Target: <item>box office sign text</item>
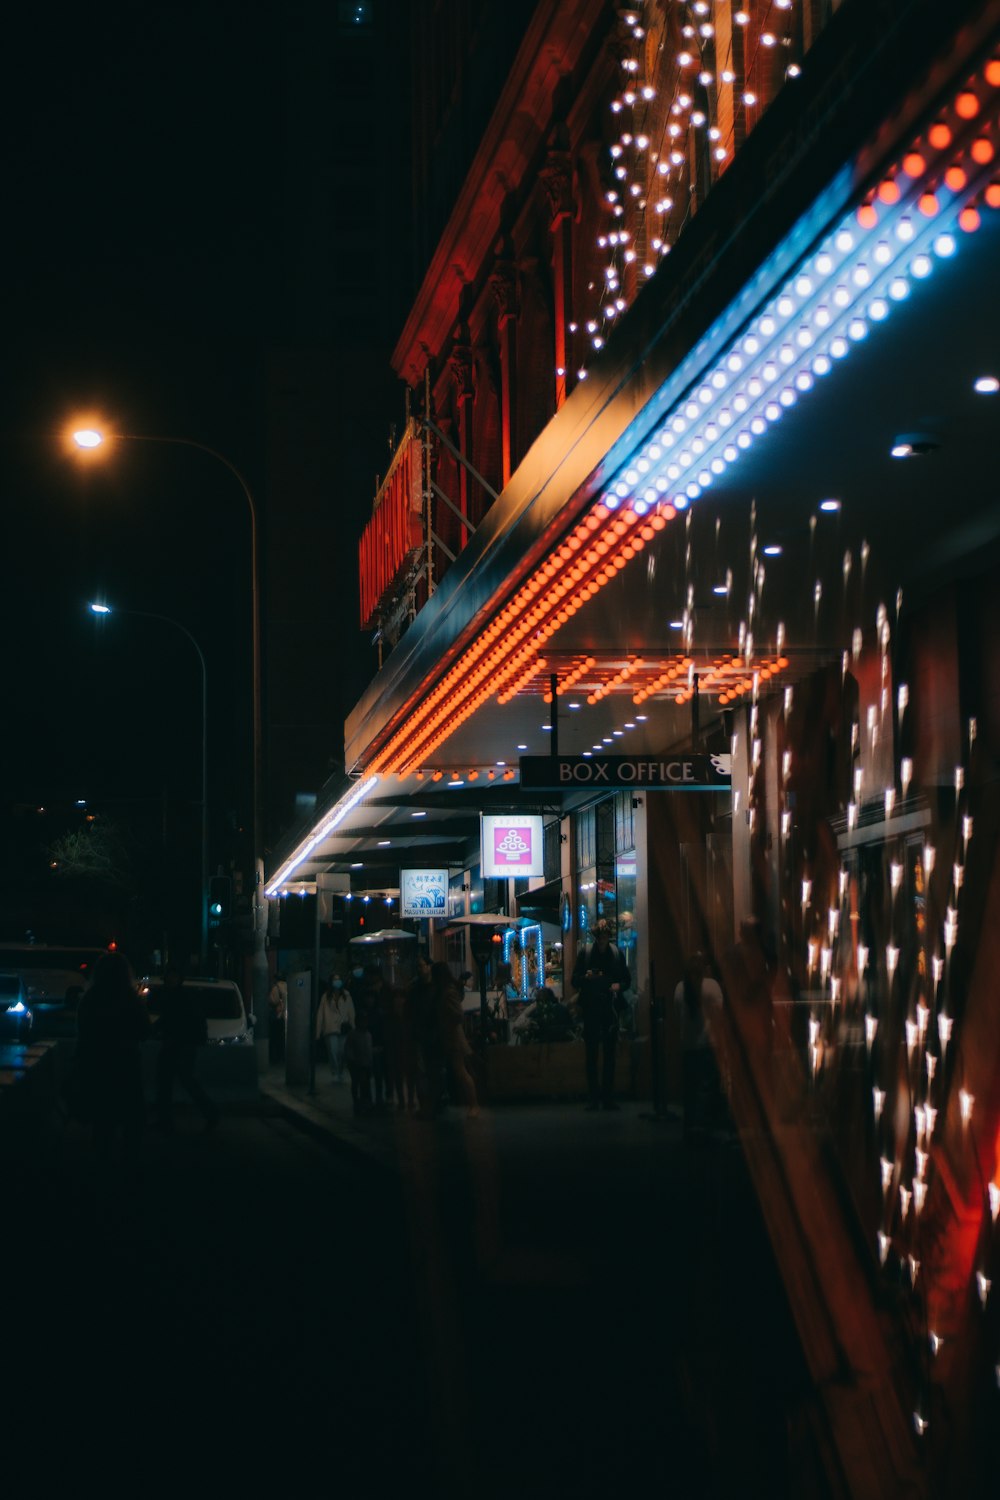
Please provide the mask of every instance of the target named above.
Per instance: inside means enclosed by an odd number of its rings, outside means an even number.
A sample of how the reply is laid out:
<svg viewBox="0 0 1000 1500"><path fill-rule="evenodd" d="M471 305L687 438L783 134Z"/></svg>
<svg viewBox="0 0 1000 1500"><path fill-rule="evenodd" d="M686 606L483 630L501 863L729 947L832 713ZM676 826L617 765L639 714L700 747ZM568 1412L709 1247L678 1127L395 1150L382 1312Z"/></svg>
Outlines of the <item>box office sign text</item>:
<svg viewBox="0 0 1000 1500"><path fill-rule="evenodd" d="M521 788L542 790L605 789L621 788L674 791L729 791L731 784L731 758L728 754L694 754L652 757L602 756L585 757L579 756L523 757L519 761Z"/></svg>
<svg viewBox="0 0 1000 1500"><path fill-rule="evenodd" d="M500 878L514 876L540 877L544 874L543 819L537 815L484 815L481 821L481 865L484 878Z"/></svg>

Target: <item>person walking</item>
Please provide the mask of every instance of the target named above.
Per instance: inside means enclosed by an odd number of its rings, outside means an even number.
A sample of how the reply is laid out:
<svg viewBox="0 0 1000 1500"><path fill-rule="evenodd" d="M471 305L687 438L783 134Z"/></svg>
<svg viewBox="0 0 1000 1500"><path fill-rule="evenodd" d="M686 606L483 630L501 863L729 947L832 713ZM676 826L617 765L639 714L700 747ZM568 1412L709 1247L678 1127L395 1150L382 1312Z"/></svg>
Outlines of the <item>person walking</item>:
<svg viewBox="0 0 1000 1500"><path fill-rule="evenodd" d="M620 1008L626 1003L624 993L630 986L630 975L622 953L612 941L610 925L605 919L598 919L593 930L593 944L588 948L580 948L574 967L571 982L579 997L579 1006L583 1018L588 1098L586 1108L592 1112L602 1105L607 1111L620 1108L614 1098L615 1061Z"/></svg>
<svg viewBox="0 0 1000 1500"><path fill-rule="evenodd" d="M355 1008L351 994L344 986L342 978L335 972L322 996L317 1012L315 1035L326 1049L334 1083L343 1083L345 1061L343 1053L346 1036L355 1024Z"/></svg>
<svg viewBox="0 0 1000 1500"><path fill-rule="evenodd" d="M374 1097L374 1112L380 1114L385 1113L390 1096L389 1067L389 1037L388 997L381 973L375 972L368 977L362 1001L357 1006L358 1015L364 1009L371 1038L372 1053L371 1076Z"/></svg>
<svg viewBox="0 0 1000 1500"><path fill-rule="evenodd" d="M149 1019L138 993L131 966L123 954L109 951L96 961L90 986L81 999L77 1008L76 1091L79 1117L91 1124L95 1149L100 1158L109 1159L119 1144L125 1164L134 1164L143 1130L144 1110L140 1046L149 1033Z"/></svg>
<svg viewBox="0 0 1000 1500"><path fill-rule="evenodd" d="M416 1109L416 1062L408 993L400 986L391 991L383 1028L386 1047L387 1085L387 1102L395 1101L397 1110Z"/></svg>
<svg viewBox="0 0 1000 1500"><path fill-rule="evenodd" d="M675 991L675 1005L680 1009L683 1067L682 1081L685 1139L694 1139L718 1122L720 1094L719 1077L712 1045L712 1029L717 1026L723 1005L723 993L716 980L709 975L706 957L697 951L691 955L685 964L682 978Z"/></svg>
<svg viewBox="0 0 1000 1500"><path fill-rule="evenodd" d="M464 1029L461 999L462 991L446 963L438 961L431 966L431 986L441 1053L447 1070L450 1083L456 1086L463 1099L469 1118L479 1115L479 1104L476 1084L468 1065L471 1055L471 1048Z"/></svg>
<svg viewBox="0 0 1000 1500"><path fill-rule="evenodd" d="M268 996L270 1015L268 1042L269 1062L275 1064L283 1062L285 1057L285 1031L288 993L285 975L279 971L276 975Z"/></svg>
<svg viewBox="0 0 1000 1500"><path fill-rule="evenodd" d="M156 1122L159 1129L169 1134L173 1131L172 1107L174 1081L180 1082L201 1114L206 1132L213 1130L219 1123L219 1110L196 1076L197 1049L207 1041L207 1020L201 995L196 987L185 987L179 970L171 967L165 970L158 997L159 1013L154 1030L160 1041L156 1075Z"/></svg>
<svg viewBox="0 0 1000 1500"><path fill-rule="evenodd" d="M371 1113L371 1090L373 1047L367 1014L363 1006L358 1006L357 1021L344 1038L343 1056L350 1075L353 1111L356 1116Z"/></svg>
<svg viewBox="0 0 1000 1500"><path fill-rule="evenodd" d="M424 954L418 954L416 961L416 975L409 988L406 1007L409 1035L412 1040L419 1114L422 1119L433 1119L437 1111L442 1090L441 1085L442 1059L440 1032L437 1021L431 962Z"/></svg>

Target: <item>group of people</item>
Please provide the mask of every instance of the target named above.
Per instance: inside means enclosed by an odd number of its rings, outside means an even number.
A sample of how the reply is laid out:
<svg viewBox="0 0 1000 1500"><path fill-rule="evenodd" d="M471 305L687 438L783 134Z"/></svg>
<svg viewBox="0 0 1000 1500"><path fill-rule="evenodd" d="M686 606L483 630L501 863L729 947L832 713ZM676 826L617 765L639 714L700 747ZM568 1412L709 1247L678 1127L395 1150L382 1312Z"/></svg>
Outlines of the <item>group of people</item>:
<svg viewBox="0 0 1000 1500"><path fill-rule="evenodd" d="M424 1118L433 1118L446 1098L459 1096L471 1116L479 1112L478 1092L470 1066L471 1050L463 1028L460 986L446 963L432 963L422 954L417 960L417 974L408 988L388 988L379 973L356 965L346 982L339 973L333 974L324 989L316 1013L315 1040L325 1056L335 1083L343 1083L345 1071L350 1079L353 1109L356 1114L384 1113L394 1105L397 1110L418 1110Z"/></svg>
<svg viewBox="0 0 1000 1500"><path fill-rule="evenodd" d="M146 1122L141 1053L141 1043L150 1038L159 1039L153 1124L168 1134L173 1128L173 1095L175 1083L181 1083L200 1112L207 1131L217 1127L220 1110L199 1081L196 1069L197 1048L207 1038L207 1021L194 992L184 987L180 970L168 968L157 991L158 1010L154 1019L142 999L128 959L120 952L109 952L97 960L90 985L77 1006L77 1048L67 1090L67 1105L72 1115L91 1125L98 1154L107 1158L118 1145L126 1159L134 1159Z"/></svg>

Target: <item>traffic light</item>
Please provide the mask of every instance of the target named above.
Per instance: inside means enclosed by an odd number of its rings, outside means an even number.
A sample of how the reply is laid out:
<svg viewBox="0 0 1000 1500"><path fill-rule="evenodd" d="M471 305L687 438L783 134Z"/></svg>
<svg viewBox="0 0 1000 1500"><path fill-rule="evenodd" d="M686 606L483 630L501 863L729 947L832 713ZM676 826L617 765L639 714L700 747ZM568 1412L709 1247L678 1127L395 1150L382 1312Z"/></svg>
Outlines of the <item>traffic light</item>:
<svg viewBox="0 0 1000 1500"><path fill-rule="evenodd" d="M230 920L232 908L232 884L231 877L227 875L210 876L208 898L208 924L210 928L217 928Z"/></svg>

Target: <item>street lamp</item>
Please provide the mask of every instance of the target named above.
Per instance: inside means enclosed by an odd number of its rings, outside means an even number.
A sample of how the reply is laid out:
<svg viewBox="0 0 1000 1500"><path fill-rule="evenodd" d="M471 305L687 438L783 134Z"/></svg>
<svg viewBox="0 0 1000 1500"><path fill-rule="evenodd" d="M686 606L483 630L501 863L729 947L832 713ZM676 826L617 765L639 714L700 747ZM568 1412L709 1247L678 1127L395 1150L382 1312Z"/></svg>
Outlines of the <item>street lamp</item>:
<svg viewBox="0 0 1000 1500"><path fill-rule="evenodd" d="M256 505L248 483L239 469L223 454L206 444L186 437L116 432L110 436L114 440L156 443L197 449L223 464L238 482L248 504L251 527L252 665L252 842L254 873L253 902L253 1010L259 1021L267 1015L268 976L265 949L265 922L263 888L263 864L260 835L261 825L262 717L261 696L261 637L258 530ZM83 453L93 452L109 441L109 437L99 426L81 426L71 433L73 445Z"/></svg>
<svg viewBox="0 0 1000 1500"><path fill-rule="evenodd" d="M108 617L114 613L161 622L181 632L196 650L201 670L202 743L201 748L201 805L200 872L201 911L200 924L200 955L202 966L208 959L208 795L207 766L207 672L204 654L193 634L177 620L160 614L123 608L112 608L105 603L91 602L88 607L96 617Z"/></svg>

